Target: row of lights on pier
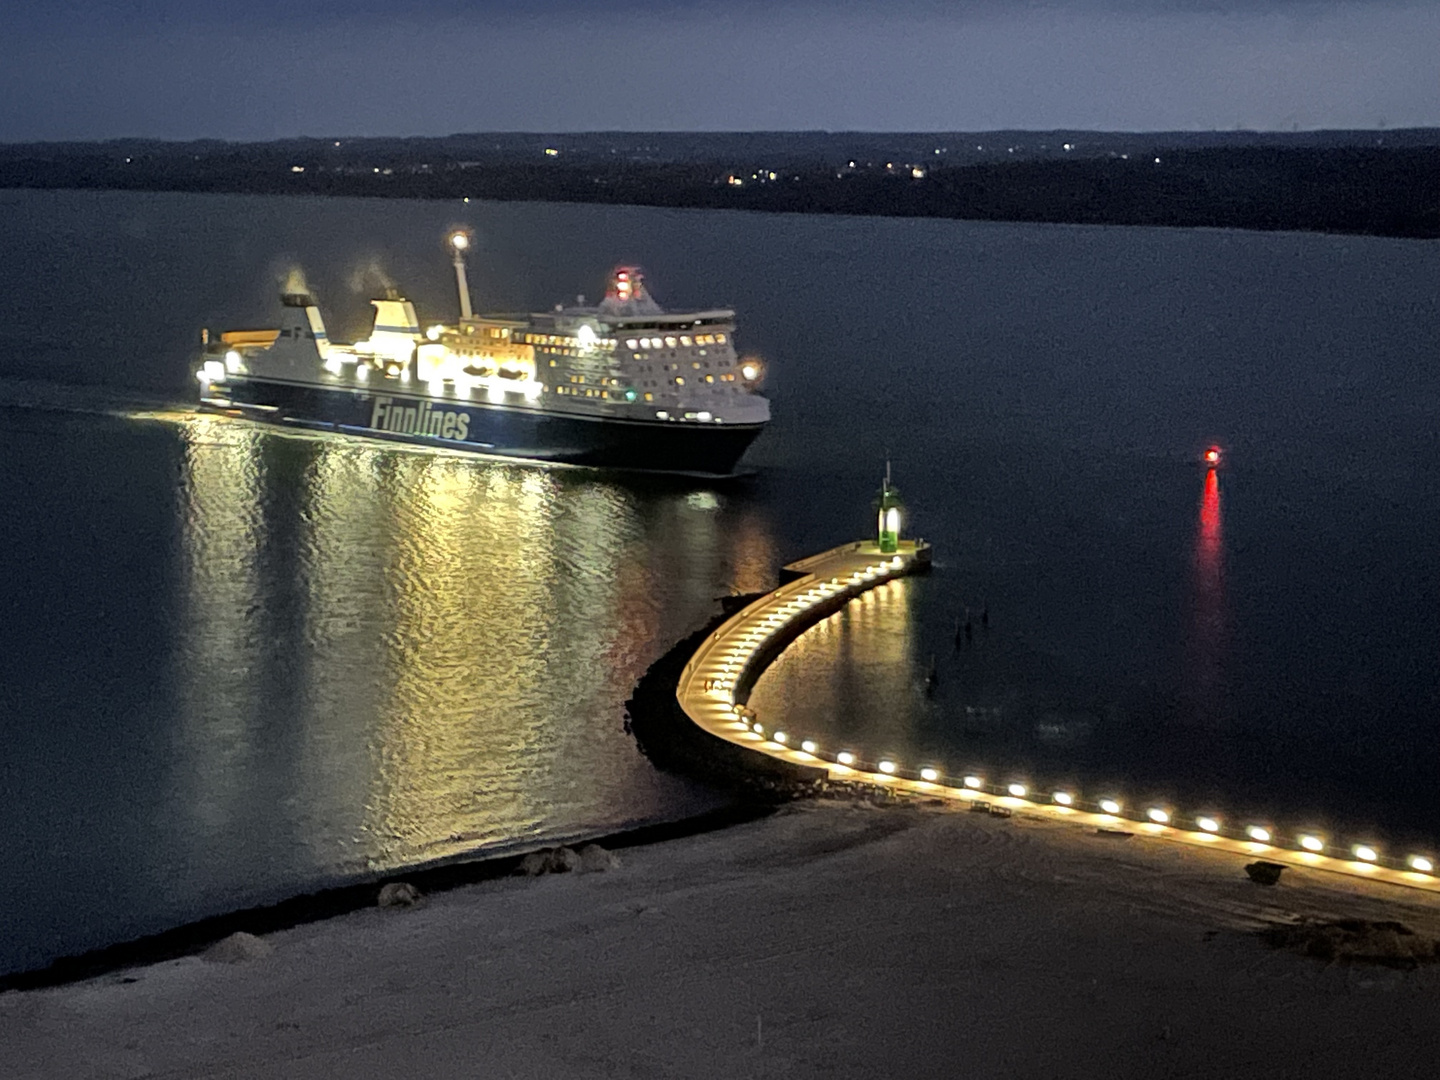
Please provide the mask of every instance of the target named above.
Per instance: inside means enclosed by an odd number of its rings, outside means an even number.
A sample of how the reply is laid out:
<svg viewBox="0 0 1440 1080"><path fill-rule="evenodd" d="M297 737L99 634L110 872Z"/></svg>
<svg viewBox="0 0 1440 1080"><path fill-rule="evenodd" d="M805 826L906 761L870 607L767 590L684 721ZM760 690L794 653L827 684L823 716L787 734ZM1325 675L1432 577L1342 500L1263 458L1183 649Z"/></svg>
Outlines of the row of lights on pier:
<svg viewBox="0 0 1440 1080"><path fill-rule="evenodd" d="M833 577L779 605L762 618L759 625L743 633L720 665L721 678L708 680L705 687L735 711L735 724L767 742L765 728L745 706L734 702L733 692L738 675L748 664L759 644L799 613L850 588L887 576L904 565L901 558L896 556L865 567L844 578ZM1039 804L1046 800L1064 810L1083 810L1089 807L1110 818L1123 819L1128 811L1120 801L1108 796L1085 805L1073 791L1059 790L1037 794L1020 781L1000 786L988 785L981 776L972 774L961 777L958 783L928 764L917 771L923 783L950 788L972 797L982 794L1003 795ZM813 739L802 739L798 749L811 757L857 768L861 765L853 751L823 752ZM1251 823L1241 827L1236 835L1259 847L1283 846L1283 842L1269 826ZM1372 866L1383 863L1377 846L1363 842L1348 849L1349 861ZM1145 808L1142 819L1156 826L1182 828L1172 811L1158 805ZM1303 832L1293 837L1293 844L1309 854L1323 855L1329 846L1323 836ZM1194 817L1192 832L1214 837L1225 834L1225 825L1219 817L1204 815ZM1403 865L1416 873L1433 875L1435 863L1428 857L1414 853L1404 859ZM878 760L874 769L885 776L898 776L901 767L891 758ZM780 729L768 735L768 741L782 748L791 749L791 735Z"/></svg>
<svg viewBox="0 0 1440 1080"><path fill-rule="evenodd" d="M1026 785L1016 782L1000 787L991 787L978 775L965 775L958 786L947 781L936 768L927 765L918 771L921 780L928 783L959 788L972 793L1005 794L1011 797L1038 803L1047 796L1032 792ZM849 767L857 766L857 757L851 751L841 751L833 755L822 753L815 741L807 739L800 742L800 749L811 756ZM1255 845L1282 846L1272 828L1250 823L1243 828L1243 836ZM1317 855L1323 854L1329 846L1322 836L1303 832L1294 838L1294 844L1305 851ZM1356 844L1348 850L1353 861L1375 865L1381 862L1380 853L1374 845ZM1153 806L1144 810L1144 819L1158 826L1179 827L1172 812L1162 807ZM1222 835L1224 823L1216 817L1202 815L1193 819L1195 831L1210 835ZM1072 792L1057 790L1047 794L1051 803L1066 809L1085 809ZM1121 818L1126 812L1124 805L1116 799L1105 797L1091 804L1106 816ZM1434 862L1424 855L1409 855L1403 863L1410 869L1426 875L1434 872ZM892 759L883 759L875 764L879 773L889 776L897 775L899 767ZM776 731L769 736L770 741L787 748L791 738L785 731ZM762 724L741 719L738 723L762 738L766 736Z"/></svg>

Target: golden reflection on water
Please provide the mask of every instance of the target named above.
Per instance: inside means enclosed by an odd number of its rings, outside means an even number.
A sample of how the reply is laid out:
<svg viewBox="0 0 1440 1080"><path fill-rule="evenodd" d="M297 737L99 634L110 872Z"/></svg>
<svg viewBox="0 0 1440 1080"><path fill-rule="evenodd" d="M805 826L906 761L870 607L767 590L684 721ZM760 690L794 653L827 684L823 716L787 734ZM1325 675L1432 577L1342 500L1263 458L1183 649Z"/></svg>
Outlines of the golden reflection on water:
<svg viewBox="0 0 1440 1080"><path fill-rule="evenodd" d="M186 652L182 670L189 774L215 779L211 804L259 799L280 803L286 844L305 851L304 862L342 871L401 865L518 839L673 812L678 783L653 772L621 730L623 703L644 668L715 609L715 597L772 583L776 549L763 516L706 491L639 491L591 474L399 450L349 439L286 435L223 418L189 416L178 422L185 445L184 515ZM235 758L256 741L254 761Z"/></svg>
<svg viewBox="0 0 1440 1080"><path fill-rule="evenodd" d="M260 588L258 554L263 528L260 499L261 469L258 432L198 415L183 428L184 469L180 494L186 541L182 546L186 586L181 593L181 638L185 644L182 676L178 681L184 727L180 734L190 752L201 756L198 769L186 774L192 783L179 802L195 817L200 834L225 828L246 798L240 784L256 751L254 730L246 703L254 699L263 680L262 651L253 614L259 607Z"/></svg>
<svg viewBox="0 0 1440 1080"><path fill-rule="evenodd" d="M758 681L750 700L760 717L783 718L792 739L814 738L823 745L837 749L836 740L855 742L854 751L875 755L897 753L912 743L925 672L918 668L914 652L915 628L910 605L916 582L899 578L867 591L796 639Z"/></svg>

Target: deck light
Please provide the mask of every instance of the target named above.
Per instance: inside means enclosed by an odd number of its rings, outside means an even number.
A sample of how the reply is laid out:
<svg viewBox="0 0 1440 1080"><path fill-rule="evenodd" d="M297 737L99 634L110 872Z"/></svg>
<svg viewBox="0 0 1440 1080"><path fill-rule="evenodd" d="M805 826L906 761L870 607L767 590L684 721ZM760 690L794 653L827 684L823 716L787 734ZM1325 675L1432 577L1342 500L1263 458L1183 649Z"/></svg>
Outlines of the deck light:
<svg viewBox="0 0 1440 1080"><path fill-rule="evenodd" d="M1017 798L1024 798L1027 793L1027 789L1025 785L1018 783L1012 783L1008 785L1007 790L1010 795Z"/></svg>
<svg viewBox="0 0 1440 1080"><path fill-rule="evenodd" d="M1378 855L1374 848L1366 845L1358 845L1353 848L1353 852L1357 859L1366 862L1376 862Z"/></svg>
<svg viewBox="0 0 1440 1080"><path fill-rule="evenodd" d="M973 789L977 789L981 788L983 781L981 777L970 775L963 778L963 783L966 788Z"/></svg>
<svg viewBox="0 0 1440 1080"><path fill-rule="evenodd" d="M1110 815L1118 815L1122 808L1120 803L1112 799L1102 799L1099 804L1101 810Z"/></svg>
<svg viewBox="0 0 1440 1080"><path fill-rule="evenodd" d="M1052 792L1052 801L1059 805L1068 807L1072 805L1073 801L1073 796L1067 792L1062 791Z"/></svg>
<svg viewBox="0 0 1440 1080"><path fill-rule="evenodd" d="M939 774L936 769L929 767L921 768L920 775L924 781L933 783L938 780Z"/></svg>
<svg viewBox="0 0 1440 1080"><path fill-rule="evenodd" d="M1166 824L1170 821L1170 816L1168 812L1160 808L1151 808L1147 810L1147 817L1153 822L1159 824Z"/></svg>
<svg viewBox="0 0 1440 1080"><path fill-rule="evenodd" d="M841 751L837 756L837 760L840 764L848 766L853 764L855 759L853 754L847 751Z"/></svg>
<svg viewBox="0 0 1440 1080"><path fill-rule="evenodd" d="M883 773L892 774L896 771L896 766L894 762L889 760L881 760L878 764L878 768Z"/></svg>
<svg viewBox="0 0 1440 1080"><path fill-rule="evenodd" d="M1220 825L1216 819L1209 817L1201 817L1196 820L1197 827L1206 833L1218 833Z"/></svg>
<svg viewBox="0 0 1440 1080"><path fill-rule="evenodd" d="M1310 835L1302 835L1299 839L1300 846L1311 852L1321 852L1324 848L1324 843L1320 838Z"/></svg>
<svg viewBox="0 0 1440 1080"><path fill-rule="evenodd" d="M811 740L804 740L801 745L801 749L805 752L811 754L815 754L818 748L816 743Z"/></svg>
<svg viewBox="0 0 1440 1080"><path fill-rule="evenodd" d="M780 744L786 744L788 741L788 734L783 731L776 731L772 737L773 741Z"/></svg>
<svg viewBox="0 0 1440 1080"><path fill-rule="evenodd" d="M1271 833L1263 827L1253 825L1247 827L1245 831L1247 835L1253 840L1260 843L1268 843L1271 839Z"/></svg>
<svg viewBox="0 0 1440 1080"><path fill-rule="evenodd" d="M1423 856L1413 855L1407 860L1411 868L1419 872L1428 874L1432 872L1434 868L1431 860Z"/></svg>
<svg viewBox="0 0 1440 1080"><path fill-rule="evenodd" d="M752 725L752 730L755 734L763 736L764 734L764 728L758 721Z"/></svg>

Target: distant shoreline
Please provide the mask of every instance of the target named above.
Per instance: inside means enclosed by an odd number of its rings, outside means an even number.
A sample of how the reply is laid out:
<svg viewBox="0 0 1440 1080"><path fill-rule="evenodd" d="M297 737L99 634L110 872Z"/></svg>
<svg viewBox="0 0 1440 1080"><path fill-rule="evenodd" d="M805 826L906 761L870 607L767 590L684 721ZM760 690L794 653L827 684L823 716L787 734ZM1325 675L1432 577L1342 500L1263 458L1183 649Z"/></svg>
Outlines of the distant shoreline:
<svg viewBox="0 0 1440 1080"><path fill-rule="evenodd" d="M260 144L39 144L0 146L0 188L139 191L454 200L532 201L1041 223L1317 232L1419 239L1440 239L1440 138L1313 145L1301 140L1170 146L1111 136L1112 145L1039 144L1015 156L945 150L845 157L841 148L860 137L816 136L790 151L756 136L691 136L685 146L645 146L643 154L623 156L600 136L569 136L575 147L547 147L539 136L472 147L449 140L307 140Z"/></svg>

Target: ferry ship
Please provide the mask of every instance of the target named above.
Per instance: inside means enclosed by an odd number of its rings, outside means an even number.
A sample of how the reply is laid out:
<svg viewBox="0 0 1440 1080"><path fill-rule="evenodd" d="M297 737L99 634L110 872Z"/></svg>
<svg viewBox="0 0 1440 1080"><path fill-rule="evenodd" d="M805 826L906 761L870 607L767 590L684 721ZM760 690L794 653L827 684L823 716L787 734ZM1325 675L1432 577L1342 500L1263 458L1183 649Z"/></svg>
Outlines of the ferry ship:
<svg viewBox="0 0 1440 1080"><path fill-rule="evenodd" d="M276 329L203 332L204 352L196 372L202 404L265 421L445 448L570 465L719 477L735 475L740 458L770 419L769 402L758 392L762 363L736 355L733 310L665 311L648 293L638 267L616 268L603 301L594 307L557 305L551 312L515 315L473 315L465 271L466 233L451 235L461 316L456 324L422 327L412 302L394 293L372 301L376 315L369 339L346 345L330 341L314 297L303 291L283 292L280 325Z"/></svg>

